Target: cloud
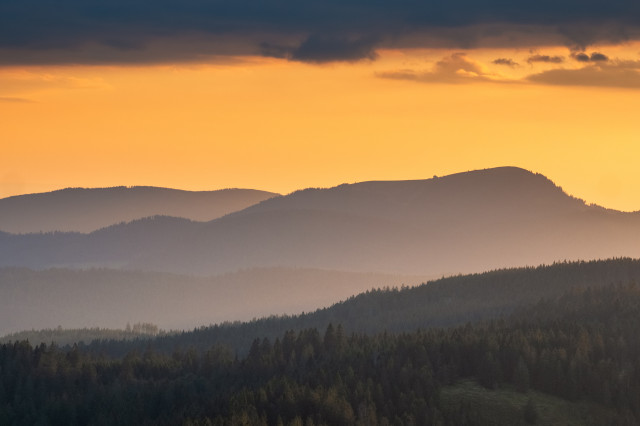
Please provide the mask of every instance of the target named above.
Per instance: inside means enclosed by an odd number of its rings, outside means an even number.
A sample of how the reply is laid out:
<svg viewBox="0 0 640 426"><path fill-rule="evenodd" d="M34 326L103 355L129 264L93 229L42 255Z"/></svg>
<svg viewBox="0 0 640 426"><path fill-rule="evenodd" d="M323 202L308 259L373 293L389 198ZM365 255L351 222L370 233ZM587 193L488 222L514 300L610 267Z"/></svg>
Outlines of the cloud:
<svg viewBox="0 0 640 426"><path fill-rule="evenodd" d="M592 1L574 0L552 1L521 0L509 2L498 0L423 1L419 0L390 1L350 0L161 0L154 1L132 0L89 1L85 0L20 0L0 2L0 63L9 64L37 63L122 63L184 61L200 61L222 55L270 54L308 62L349 61L374 58L376 49L383 47L455 47L479 46L487 43L531 46L542 40L560 45L584 47L599 42L617 42L640 39L640 2L629 0Z"/></svg>
<svg viewBox="0 0 640 426"><path fill-rule="evenodd" d="M455 53L450 56L444 58L436 63L432 70L428 71L402 70L379 73L378 76L383 78L405 80L421 82L448 83L457 84L461 83L482 82L496 82L501 83L510 81L490 72L480 63L475 61L468 57L463 53Z"/></svg>
<svg viewBox="0 0 640 426"><path fill-rule="evenodd" d="M590 56L583 52L575 53L572 55L575 60L581 62L605 62L609 60L607 56L601 53L597 52L593 52Z"/></svg>
<svg viewBox="0 0 640 426"><path fill-rule="evenodd" d="M0 97L0 102L20 103L31 103L34 102L30 100L25 98L17 97Z"/></svg>
<svg viewBox="0 0 640 426"><path fill-rule="evenodd" d="M607 23L604 19L599 25L593 25L599 19L591 20L587 19L581 22L577 20L561 24L558 29L558 32L566 37L567 42L566 46L575 51L584 51L589 46L605 40L610 44L619 44L634 39L638 39L633 34L633 28L621 21L611 20ZM607 5L601 4L603 12L609 7L618 8L622 14L625 7L624 0L615 0ZM636 23L632 26L637 26L637 20ZM627 24L631 21L626 21Z"/></svg>
<svg viewBox="0 0 640 426"><path fill-rule="evenodd" d="M608 87L631 89L640 89L640 60L630 60L610 59L602 53L595 52L589 55L582 53L588 60L582 68L572 69L558 68L547 70L526 76L520 79L512 79L492 72L480 62L472 59L463 53L458 53L445 57L439 61L429 70L423 70L405 69L378 73L377 76L382 78L412 81L422 83L441 83L456 84L481 82L523 84L536 84L566 86ZM560 57L553 57L537 55L532 62L545 62L557 65ZM506 65L516 62L510 59L499 58L491 62L495 64ZM573 54L575 58L581 54Z"/></svg>
<svg viewBox="0 0 640 426"><path fill-rule="evenodd" d="M515 67L519 66L519 64L513 60L509 58L498 58L494 60L493 59L492 63L498 65L503 65L511 67Z"/></svg>
<svg viewBox="0 0 640 426"><path fill-rule="evenodd" d="M4 69L0 74L0 102L7 103L28 103L37 102L41 94L64 91L89 91L93 92L98 91L102 92L112 90L113 86L106 81L101 77L89 77L73 75L71 70L18 69Z"/></svg>
<svg viewBox="0 0 640 426"><path fill-rule="evenodd" d="M590 60L593 62L608 61L609 59L607 56L601 53L595 52L593 52L590 57Z"/></svg>
<svg viewBox="0 0 640 426"><path fill-rule="evenodd" d="M617 61L610 63L599 63L588 65L582 68L576 69L559 69L549 70L528 76L527 80L534 83L553 85L572 86L609 87L635 89L640 89L640 61Z"/></svg>
<svg viewBox="0 0 640 426"><path fill-rule="evenodd" d="M582 53L578 53L573 55L574 59L580 62L589 62L590 59L588 54Z"/></svg>
<svg viewBox="0 0 640 426"><path fill-rule="evenodd" d="M260 46L262 55L271 57L282 58L299 61L306 62L322 63L336 61L356 61L364 59L374 60L378 56L375 51L376 41L374 38L361 38L351 39L345 38L325 37L313 35L304 40L299 46L281 46L262 42Z"/></svg>
<svg viewBox="0 0 640 426"><path fill-rule="evenodd" d="M293 52L292 58L296 60L320 63L334 61L351 61L363 59L368 59L372 60L376 58L375 47L377 40L374 38L360 38L353 40L338 38L313 36L308 38L296 49Z"/></svg>
<svg viewBox="0 0 640 426"><path fill-rule="evenodd" d="M527 59L527 63L531 64L537 62L548 63L552 63L556 64L564 62L564 57L560 56L556 56L542 55L537 54L531 56Z"/></svg>

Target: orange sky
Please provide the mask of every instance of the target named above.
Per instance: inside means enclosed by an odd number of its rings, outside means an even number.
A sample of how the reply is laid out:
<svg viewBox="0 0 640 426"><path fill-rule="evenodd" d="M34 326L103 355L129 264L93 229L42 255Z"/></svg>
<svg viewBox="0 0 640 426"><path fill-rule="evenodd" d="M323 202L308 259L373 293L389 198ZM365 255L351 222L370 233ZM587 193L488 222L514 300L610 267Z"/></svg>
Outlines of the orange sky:
<svg viewBox="0 0 640 426"><path fill-rule="evenodd" d="M640 88L610 86L605 78L629 78L633 87L635 66L598 68L595 76L605 82L578 86L530 82L526 77L551 68L549 64L525 62L534 54L561 55L566 59L559 69L577 70L585 65L572 60L566 48L542 48L535 50L479 50L461 51L427 50L381 51L379 60L325 65L305 64L276 59L247 57L195 65L0 67L0 197L77 186L153 185L186 189L255 188L285 193L296 189L367 180L416 179L502 165L514 165L545 174L571 194L610 208L640 211ZM640 44L593 47L624 65L640 59ZM493 59L509 57L520 65L512 67L493 64Z"/></svg>

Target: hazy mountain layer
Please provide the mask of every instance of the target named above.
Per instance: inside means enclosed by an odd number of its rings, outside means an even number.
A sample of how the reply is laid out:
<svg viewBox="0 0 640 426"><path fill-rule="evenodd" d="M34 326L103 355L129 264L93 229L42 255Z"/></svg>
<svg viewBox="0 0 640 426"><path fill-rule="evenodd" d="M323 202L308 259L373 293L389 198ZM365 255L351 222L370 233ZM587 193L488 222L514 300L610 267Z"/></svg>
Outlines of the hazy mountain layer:
<svg viewBox="0 0 640 426"><path fill-rule="evenodd" d="M114 187L112 188L70 188L51 192L16 196L0 199L0 230L13 233L64 231L89 232L111 225L151 216L162 215L181 217L197 221L208 221L247 207L276 195L269 192L244 189L229 189L214 191L189 191L152 187Z"/></svg>
<svg viewBox="0 0 640 426"><path fill-rule="evenodd" d="M25 266L33 268L102 266L206 275L225 273L243 268L280 266L427 275L474 272L508 266L535 265L561 260L591 259L640 255L640 213L624 213L589 205L568 195L546 178L520 169L507 167L463 173L420 181L367 182L326 189L310 189L270 199L246 209L206 223L197 223L163 216L110 227L90 234L0 235L0 262L2 266Z"/></svg>
<svg viewBox="0 0 640 426"><path fill-rule="evenodd" d="M83 270L58 269L37 271L20 268L2 268L0 272L0 335L27 329L55 328L60 325L66 328L100 327L123 328L126 323L154 323L164 329L187 329L207 324L237 320L245 320L275 314L295 314L329 305L365 290L386 286L414 285L424 281L416 277L303 269L267 268L247 270L215 277L190 277L163 273L120 271L103 269Z"/></svg>
<svg viewBox="0 0 640 426"><path fill-rule="evenodd" d="M374 335L385 331L393 333L411 332L420 329L457 326L509 315L517 309L535 305L544 300L553 300L567 293L595 290L615 286L628 286L640 282L640 259L613 259L602 261L561 263L533 268L517 268L450 277L430 281L423 285L410 288L370 291L353 297L329 307L302 315L286 317L271 317L240 324L225 324L202 328L186 333L155 338L154 347L168 353L179 347L194 347L204 351L216 344L224 344L241 353L246 353L256 338L261 339L266 337L272 340L290 330L302 330L312 328L323 330L330 324L341 324L347 333L355 332ZM98 352L104 351L119 356L135 348L142 351L148 343L132 343L94 344Z"/></svg>

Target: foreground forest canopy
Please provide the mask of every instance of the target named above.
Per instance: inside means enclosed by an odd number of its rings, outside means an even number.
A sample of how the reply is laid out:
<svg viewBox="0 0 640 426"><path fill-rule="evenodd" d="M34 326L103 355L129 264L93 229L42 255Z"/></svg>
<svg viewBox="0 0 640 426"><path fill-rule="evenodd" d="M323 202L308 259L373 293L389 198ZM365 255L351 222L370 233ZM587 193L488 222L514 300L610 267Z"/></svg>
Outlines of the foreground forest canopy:
<svg viewBox="0 0 640 426"><path fill-rule="evenodd" d="M131 341L130 351L117 359L84 344L66 348L23 341L0 345L0 424L72 425L76 424L293 425L429 425L516 425L520 424L633 425L640 423L640 343L636 337L640 322L640 289L635 278L622 276L637 269L638 261L624 260L556 265L456 278L461 281L489 282L492 275L503 284L492 287L498 301L510 286L502 274L547 289L553 282L530 280L534 271L561 274L569 284L582 280L590 285L568 284L553 295L524 300L509 311L488 319L445 327L426 327L409 332L415 325L408 321L404 332L400 321L392 330L368 332L350 331L342 323L284 331L272 338L256 335L245 355L215 340L200 339L206 349L184 346L169 353L158 350L149 340L141 350ZM418 289L406 289L359 296L387 298L388 306L398 306L400 296Z"/></svg>
<svg viewBox="0 0 640 426"><path fill-rule="evenodd" d="M447 329L433 329L401 334L346 335L341 325L286 333L274 340L256 339L247 356L240 359L227 349L215 345L206 351L184 350L166 356L149 349L142 353L135 351L116 361L74 348L68 351L44 345L33 347L27 342L1 345L0 424L88 424L287 424L291 425L414 424L549 424L547 420L568 415L571 424L637 424L640 419L640 348L636 335L640 322L640 289L633 285L569 292L553 301L545 301L516 312L507 319ZM526 405L505 408L497 420L456 396L456 386L464 386L467 379L490 391L504 390L525 395ZM552 395L563 403L539 408L535 402Z"/></svg>

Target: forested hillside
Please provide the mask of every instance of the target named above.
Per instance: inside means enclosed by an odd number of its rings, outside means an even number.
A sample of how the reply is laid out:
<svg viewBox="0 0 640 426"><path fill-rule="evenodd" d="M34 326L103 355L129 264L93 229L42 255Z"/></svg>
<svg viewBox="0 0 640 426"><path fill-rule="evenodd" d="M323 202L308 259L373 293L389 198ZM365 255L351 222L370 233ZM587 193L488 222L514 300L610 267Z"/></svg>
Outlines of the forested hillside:
<svg viewBox="0 0 640 426"><path fill-rule="evenodd" d="M246 356L239 357L227 348L215 344L201 352L186 348L165 356L148 347L116 361L75 346L68 350L20 342L0 346L0 424L92 425L109 424L170 425L499 425L637 425L640 421L640 346L636 335L640 324L640 290L633 282L586 289L575 289L519 309L502 319L450 328L434 328L405 333L350 334L339 324L282 333L276 339L256 338ZM485 408L489 400L495 409Z"/></svg>
<svg viewBox="0 0 640 426"><path fill-rule="evenodd" d="M540 300L555 298L568 291L619 284L640 283L640 260L624 258L601 261L561 263L548 266L499 270L484 273L443 278L412 288L392 288L369 291L327 308L296 316L275 316L251 321L247 323L226 323L196 329L190 332L160 337L153 341L154 349L168 354L177 348L192 347L204 351L213 344L223 344L242 354L247 353L255 337L266 337L272 340L289 330L315 329L324 330L329 323L342 324L347 333L413 332L418 329L453 326L508 315L516 309L536 303ZM134 348L142 352L147 346L148 342L102 342L92 343L89 348L94 351L120 356Z"/></svg>

